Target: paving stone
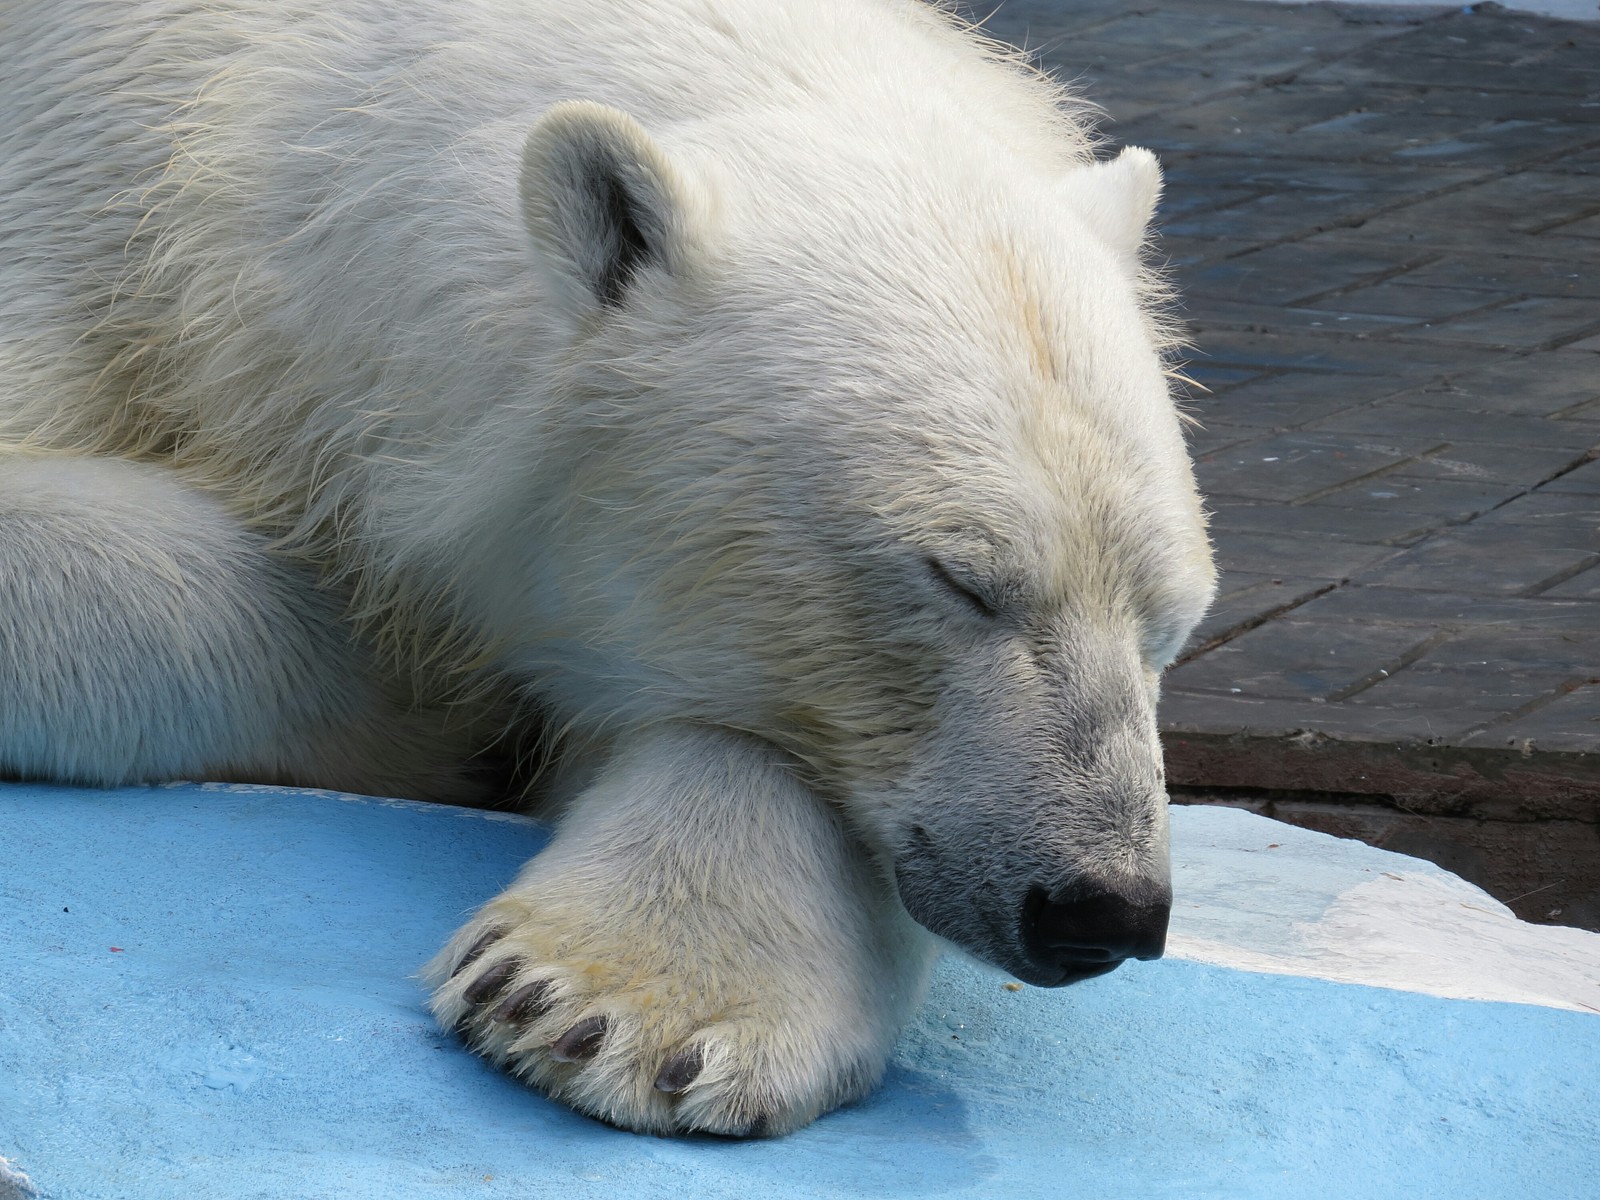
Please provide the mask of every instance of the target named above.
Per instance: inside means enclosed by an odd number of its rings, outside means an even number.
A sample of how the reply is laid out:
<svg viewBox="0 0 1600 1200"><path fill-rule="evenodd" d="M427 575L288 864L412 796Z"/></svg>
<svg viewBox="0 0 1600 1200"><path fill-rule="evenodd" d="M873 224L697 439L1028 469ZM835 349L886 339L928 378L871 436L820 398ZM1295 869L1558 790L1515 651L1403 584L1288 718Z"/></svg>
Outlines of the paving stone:
<svg viewBox="0 0 1600 1200"><path fill-rule="evenodd" d="M1448 529L1418 546L1408 549L1363 576L1363 581L1383 586L1487 595L1531 595L1541 588L1555 586L1563 572L1575 571L1592 559L1600 559L1600 529L1543 528L1515 525L1484 525L1474 524Z"/></svg>
<svg viewBox="0 0 1600 1200"><path fill-rule="evenodd" d="M1555 422L1536 417L1487 413L1416 404L1406 398L1398 398L1350 409L1316 423L1311 429L1363 434L1372 437L1400 437L1436 443L1467 441L1564 449L1600 444L1600 423Z"/></svg>
<svg viewBox="0 0 1600 1200"><path fill-rule="evenodd" d="M1411 669L1522 668L1546 670L1556 677L1583 676L1600 671L1600 629L1499 629L1479 625L1455 633L1431 648Z"/></svg>
<svg viewBox="0 0 1600 1200"><path fill-rule="evenodd" d="M1409 435L1394 438L1330 432L1295 433L1276 435L1208 455L1197 464L1196 471L1202 491L1209 496L1287 501L1305 498L1346 485L1352 480L1421 460L1420 455L1447 442L1445 438Z"/></svg>
<svg viewBox="0 0 1600 1200"><path fill-rule="evenodd" d="M1463 371L1500 361L1507 356L1504 350L1461 344L1405 343L1340 335L1332 331L1251 332L1225 328L1211 331L1202 311L1196 310L1190 321L1199 353L1215 365L1256 367L1263 370L1320 372L1399 378L1399 386L1421 383L1446 372Z"/></svg>
<svg viewBox="0 0 1600 1200"><path fill-rule="evenodd" d="M1312 504L1298 505L1264 502L1252 502L1212 497L1208 502L1214 524L1221 528L1249 533L1269 533L1278 532L1384 546L1405 545L1435 531L1440 523L1433 514L1422 514L1395 509L1351 509Z"/></svg>
<svg viewBox="0 0 1600 1200"><path fill-rule="evenodd" d="M1373 708L1387 716L1409 712L1432 718L1444 737L1465 743L1471 732L1491 726L1524 708L1547 702L1573 683L1575 673L1561 666L1496 667L1490 672L1481 664L1458 666L1439 666L1423 663L1404 669L1344 702L1353 712Z"/></svg>
<svg viewBox="0 0 1600 1200"><path fill-rule="evenodd" d="M1164 686L1182 692L1204 691L1292 699L1329 698L1352 687L1418 648L1425 640L1414 627L1299 621L1293 613L1248 631L1205 654L1168 671Z"/></svg>
<svg viewBox="0 0 1600 1200"><path fill-rule="evenodd" d="M1431 56L1451 61L1506 65L1551 62L1592 71L1600 58L1600 28L1577 23L1529 22L1524 15L1513 11L1463 13L1459 9L1438 20L1428 22L1382 44L1386 52Z"/></svg>
<svg viewBox="0 0 1600 1200"><path fill-rule="evenodd" d="M1273 193L1249 198L1215 210L1199 212L1167 222L1164 228L1174 236L1243 239L1252 238L1264 241L1302 238L1333 229L1353 226L1373 208L1371 197L1359 194L1322 192L1311 194Z"/></svg>
<svg viewBox="0 0 1600 1200"><path fill-rule="evenodd" d="M1313 242L1270 247L1182 273L1182 284L1188 297L1251 303L1287 303L1399 274L1426 261L1429 255L1406 248L1356 246L1330 242Z"/></svg>
<svg viewBox="0 0 1600 1200"><path fill-rule="evenodd" d="M1195 631L1181 659L1193 656L1217 639L1259 623L1269 615L1289 611L1336 586L1332 581L1240 571L1222 571L1219 580L1217 598L1208 614Z"/></svg>
<svg viewBox="0 0 1600 1200"><path fill-rule="evenodd" d="M1321 330L1356 336L1374 333L1399 332L1422 323L1416 318L1346 313L1299 306L1285 307L1244 304L1219 300L1207 300L1193 325L1207 331L1231 328L1272 333L1315 332Z"/></svg>
<svg viewBox="0 0 1600 1200"><path fill-rule="evenodd" d="M1360 404L1386 398L1403 385L1388 377L1281 372L1257 376L1214 396L1196 395L1190 401L1190 409L1202 422L1285 430L1316 421Z"/></svg>
<svg viewBox="0 0 1600 1200"><path fill-rule="evenodd" d="M1525 525L1591 531L1600 530L1600 505L1593 495L1539 489L1522 494L1510 502L1479 518L1474 524L1478 527L1491 527L1501 525Z"/></svg>
<svg viewBox="0 0 1600 1200"><path fill-rule="evenodd" d="M1229 189L1246 189L1252 195L1274 192L1363 194L1372 198L1374 209L1408 198L1494 177L1494 172L1483 168L1462 169L1431 166L1425 170L1396 171L1391 164L1292 157L1265 159L1250 153L1227 153L1223 147L1211 146L1202 153L1176 156L1163 165L1168 192L1187 191L1205 196L1225 194ZM1161 126L1152 120L1145 123L1151 133L1159 135ZM1291 93L1276 88L1271 95L1283 99Z"/></svg>
<svg viewBox="0 0 1600 1200"><path fill-rule="evenodd" d="M1573 577L1546 590L1543 594L1553 597L1600 601L1600 571L1595 568L1600 565L1600 556L1597 556L1595 562Z"/></svg>
<svg viewBox="0 0 1600 1200"><path fill-rule="evenodd" d="M1338 581L1377 564L1397 553L1394 549L1352 542L1334 542L1322 537L1299 537L1289 534L1262 534L1216 528L1211 535L1220 569Z"/></svg>
<svg viewBox="0 0 1600 1200"><path fill-rule="evenodd" d="M1559 695L1548 703L1516 719L1488 728L1464 740L1465 745L1506 746L1523 751L1539 749L1560 749L1591 752L1600 741L1600 681L1592 681Z"/></svg>
<svg viewBox="0 0 1600 1200"><path fill-rule="evenodd" d="M1003 5L974 9L968 15L980 21L984 30L992 36L1026 47L1035 45L1038 38L1050 36L1057 37L1070 33L1080 35L1124 15L1127 5L1117 0L1073 0L1070 4L1057 0L1008 0Z"/></svg>
<svg viewBox="0 0 1600 1200"><path fill-rule="evenodd" d="M1235 180L1225 185L1202 188L1179 185L1175 187L1174 169L1170 161L1164 168L1164 189L1158 210L1157 224L1164 237L1177 236L1172 224L1175 219L1226 207L1262 195L1262 191ZM1138 144L1138 130L1133 128L1118 130L1129 144ZM1208 235L1204 240L1209 246L1215 240Z"/></svg>
<svg viewBox="0 0 1600 1200"><path fill-rule="evenodd" d="M1369 5L1361 0L1351 3L1334 0L1319 0L1307 8L1326 11L1336 16L1346 26L1364 27L1372 35L1363 41L1364 45L1383 44L1385 39L1399 37L1452 9L1452 5L1381 6Z"/></svg>
<svg viewBox="0 0 1600 1200"><path fill-rule="evenodd" d="M1526 491L1523 485L1443 479L1412 479L1390 474L1353 482L1310 503L1314 505L1361 511L1396 511L1432 518L1436 528L1470 519L1491 510Z"/></svg>
<svg viewBox="0 0 1600 1200"><path fill-rule="evenodd" d="M1317 300L1316 308L1326 311L1411 317L1419 321L1436 321L1505 303L1516 297L1508 293L1477 289L1420 287L1395 281L1388 281L1374 285L1361 287Z"/></svg>
<svg viewBox="0 0 1600 1200"><path fill-rule="evenodd" d="M1232 426L1208 420L1201 424L1187 426L1185 433L1191 455L1199 462L1227 449L1261 437L1263 432L1257 428Z"/></svg>
<svg viewBox="0 0 1600 1200"><path fill-rule="evenodd" d="M1167 754L1169 777L1173 783L1191 786L1199 784L1315 790L1369 791L1345 777L1337 788L1325 788L1326 777L1308 784L1303 774L1275 775L1259 768L1274 765L1261 743L1278 743L1311 734L1347 742L1370 742L1432 745L1479 725L1478 714L1432 713L1412 707L1396 710L1251 695L1188 691L1170 686L1163 692L1159 712ZM1183 759L1174 754L1174 741L1196 733L1237 740L1244 756L1254 751L1264 762L1237 765L1237 773L1227 777L1185 769Z"/></svg>
<svg viewBox="0 0 1600 1200"><path fill-rule="evenodd" d="M1518 355L1478 369L1447 375L1393 398L1417 405L1483 412L1548 416L1563 414L1600 398L1600 366L1575 356L1552 352Z"/></svg>
<svg viewBox="0 0 1600 1200"><path fill-rule="evenodd" d="M1588 301L1557 298L1535 297L1508 304L1489 311L1406 329L1406 336L1422 339L1535 349L1559 345L1600 328L1600 312Z"/></svg>
<svg viewBox="0 0 1600 1200"><path fill-rule="evenodd" d="M1307 71L1303 81L1315 84L1339 84L1356 88L1377 84L1402 83L1426 87L1455 87L1492 92L1517 92L1554 97L1589 94L1594 82L1592 74L1546 62L1525 62L1495 65L1493 70L1484 69L1488 64L1401 53L1382 47Z"/></svg>
<svg viewBox="0 0 1600 1200"><path fill-rule="evenodd" d="M1265 133L1285 134L1316 129L1330 121L1342 128L1359 126L1363 117L1380 115L1366 103L1379 97L1361 97L1340 86L1260 88L1193 106L1173 116L1171 123L1175 129L1250 133L1249 153L1257 155L1260 136ZM1306 151L1313 139L1308 138L1301 145L1299 155L1315 161ZM1379 109L1388 107L1380 101Z"/></svg>
<svg viewBox="0 0 1600 1200"><path fill-rule="evenodd" d="M1482 443L1452 442L1447 449L1400 465L1394 472L1397 479L1454 479L1488 484L1505 483L1533 487L1552 479L1584 459L1587 454L1586 442L1578 436L1571 448L1543 448Z"/></svg>
<svg viewBox="0 0 1600 1200"><path fill-rule="evenodd" d="M1099 53L1100 64L1080 59L1074 45L1068 57L1075 65L1070 73L1075 85L1102 107L1116 125L1131 124L1157 111L1179 109L1250 85L1250 81L1227 76L1182 55L1160 57L1125 65L1113 60L1137 57L1137 47L1102 48ZM1270 64L1262 63L1257 79L1271 72Z"/></svg>
<svg viewBox="0 0 1600 1200"><path fill-rule="evenodd" d="M1542 236L1547 238L1564 237L1573 237L1589 239L1600 238L1600 216L1592 215L1542 230Z"/></svg>
<svg viewBox="0 0 1600 1200"><path fill-rule="evenodd" d="M1535 123L1541 127L1565 132L1575 138L1583 137L1587 129L1592 137L1593 126L1600 123L1600 101L1586 104L1581 100L1554 107L1546 96L1449 88L1445 89L1407 89L1385 90L1382 103L1404 105L1421 114L1476 115L1487 121L1509 120ZM1561 170L1564 163L1540 163L1540 170Z"/></svg>
<svg viewBox="0 0 1600 1200"><path fill-rule="evenodd" d="M1203 360L1185 363L1182 369L1183 376L1199 385L1202 390L1194 391L1191 399L1207 395L1221 394L1243 383L1266 377L1261 372L1246 368L1215 367Z"/></svg>
<svg viewBox="0 0 1600 1200"><path fill-rule="evenodd" d="M1212 144L1220 154L1250 154L1263 160L1312 158L1331 162L1354 162L1373 165L1391 162L1422 168L1446 168L1488 174L1510 163L1524 162L1536 166L1547 157L1582 148L1594 135L1590 126L1559 128L1513 121L1484 121L1468 118L1418 116L1409 120L1357 120L1365 113L1328 121L1303 132L1262 132L1239 127L1212 143L1206 130L1181 131L1158 139L1143 133L1160 113L1147 113L1133 131L1135 141L1150 142L1165 155L1200 155ZM1428 127L1428 136L1415 136L1412 131ZM1380 206L1370 202L1360 207L1369 211Z"/></svg>
<svg viewBox="0 0 1600 1200"><path fill-rule="evenodd" d="M1562 156L1587 145L1595 136L1595 126L1576 124L1558 124L1515 119L1498 119L1480 123L1451 136L1410 138L1405 145L1395 148L1390 155L1395 162L1411 165L1499 168L1523 164L1542 167L1552 157ZM1414 118L1419 125L1433 119L1423 113Z"/></svg>
<svg viewBox="0 0 1600 1200"><path fill-rule="evenodd" d="M1157 260L1179 275L1203 265L1222 261L1257 248L1247 241L1235 241L1206 238L1186 238L1170 236L1163 230L1156 251Z"/></svg>
<svg viewBox="0 0 1600 1200"><path fill-rule="evenodd" d="M1194 55L1213 47L1222 47L1271 27L1255 19L1240 19L1222 14L1203 5L1186 5L1154 10L1132 9L1117 18L1098 25L1073 45L1073 53L1086 44L1091 50L1108 46L1125 46L1142 61L1174 54Z"/></svg>
<svg viewBox="0 0 1600 1200"><path fill-rule="evenodd" d="M1561 155L1559 159L1543 164L1543 169L1554 172L1593 176L1600 173L1600 146L1592 146ZM1572 112L1581 113L1588 119L1600 120L1600 116L1593 115L1600 112L1600 101L1582 104Z"/></svg>
<svg viewBox="0 0 1600 1200"><path fill-rule="evenodd" d="M1275 20L1270 28L1262 27L1248 39L1216 48L1207 56L1209 63L1254 80L1260 80L1265 76L1281 76L1285 67L1302 65L1336 56L1360 46L1372 44L1375 32L1372 27L1361 28L1337 15L1331 20L1319 20L1280 26ZM1306 5L1303 11L1316 12L1325 5ZM1265 85L1278 90L1277 80L1268 80Z"/></svg>
<svg viewBox="0 0 1600 1200"><path fill-rule="evenodd" d="M1594 189L1586 180L1568 175L1529 170L1521 171L1450 190L1445 194L1400 205L1370 219L1360 227L1363 238L1404 240L1411 244L1474 245L1484 225L1500 230L1502 239L1507 232L1535 235L1550 227L1591 214L1596 204Z"/></svg>
<svg viewBox="0 0 1600 1200"><path fill-rule="evenodd" d="M1287 136L1301 141L1302 154L1330 134L1359 136L1365 144L1361 153L1368 158L1424 147L1469 134L1485 125L1483 118L1473 115L1422 114L1410 110L1404 102L1392 106L1370 107L1365 104L1328 119L1301 126ZM1340 88L1347 102L1356 98L1348 90Z"/></svg>
<svg viewBox="0 0 1600 1200"><path fill-rule="evenodd" d="M1585 462L1566 473L1544 484L1539 490L1543 492L1577 493L1588 495L1600 496L1600 460Z"/></svg>
<svg viewBox="0 0 1600 1200"><path fill-rule="evenodd" d="M1600 299L1600 273L1567 256L1560 256L1552 243L1526 239L1537 244L1537 251L1519 255L1500 254L1498 240L1485 233L1485 245L1495 247L1487 251L1481 247L1469 253L1452 248L1396 277L1399 281L1426 286L1467 287L1549 297ZM1347 235L1324 234L1311 241L1327 240L1329 246L1342 246ZM1407 248L1423 254L1409 242Z"/></svg>
<svg viewBox="0 0 1600 1200"><path fill-rule="evenodd" d="M1547 594L1532 598L1503 597L1445 592L1425 592L1353 582L1306 601L1297 615L1307 620L1367 622L1375 621L1451 631L1476 626L1498 629L1554 629L1589 634L1600 628L1600 605L1582 601L1553 599Z"/></svg>

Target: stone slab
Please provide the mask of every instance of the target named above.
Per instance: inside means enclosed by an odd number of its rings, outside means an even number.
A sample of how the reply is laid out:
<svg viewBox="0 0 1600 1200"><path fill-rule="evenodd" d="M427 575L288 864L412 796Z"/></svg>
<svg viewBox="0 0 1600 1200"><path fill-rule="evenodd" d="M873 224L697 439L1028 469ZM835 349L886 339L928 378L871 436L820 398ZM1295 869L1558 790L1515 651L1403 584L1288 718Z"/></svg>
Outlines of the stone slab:
<svg viewBox="0 0 1600 1200"><path fill-rule="evenodd" d="M1552 421L1539 416L1475 411L1441 404L1420 404L1406 396L1364 406L1353 407L1314 424L1312 429L1365 434L1370 437L1408 438L1452 443L1467 442L1551 448L1571 453L1574 458L1585 456L1591 447L1600 445L1600 422Z"/></svg>
<svg viewBox="0 0 1600 1200"><path fill-rule="evenodd" d="M1480 627L1503 630L1508 637L1515 637L1519 631L1549 629L1585 634L1600 630L1600 609L1589 603L1552 598L1548 593L1529 598L1412 590L1360 582L1329 590L1307 601L1300 618L1359 622L1373 620L1435 628L1450 632Z"/></svg>
<svg viewBox="0 0 1600 1200"><path fill-rule="evenodd" d="M1297 620L1291 613L1240 634L1212 651L1177 666L1168 672L1167 687L1178 693L1208 692L1256 697L1329 700L1355 688L1386 664L1398 661L1426 641L1428 635L1413 627L1372 624L1330 624Z"/></svg>
<svg viewBox="0 0 1600 1200"><path fill-rule="evenodd" d="M1415 405L1446 408L1459 411L1558 418L1600 399L1600 368L1576 355L1542 353L1512 356L1494 365L1452 374L1397 397ZM1438 290L1455 293L1458 289L1416 289L1420 291Z"/></svg>
<svg viewBox="0 0 1600 1200"><path fill-rule="evenodd" d="M1348 511L1351 529L1362 527L1368 513L1397 511L1416 514L1429 521L1429 533L1489 512L1527 492L1521 485L1452 478L1411 478L1389 473L1381 476L1357 480L1323 495L1312 504Z"/></svg>
<svg viewBox="0 0 1600 1200"><path fill-rule="evenodd" d="M1217 597L1206 617L1197 628L1185 655L1192 659L1204 653L1212 639L1223 640L1255 626L1279 613L1289 611L1334 588L1334 583L1324 579L1279 576L1243 571L1223 571L1220 577Z"/></svg>
<svg viewBox="0 0 1600 1200"><path fill-rule="evenodd" d="M1219 424L1288 431L1356 406L1389 397L1407 385L1392 378L1277 370L1270 374L1251 372L1238 384L1215 387L1202 374L1199 381L1213 389L1211 393L1190 395L1185 406L1206 428ZM1206 358L1197 357L1184 366L1185 374L1194 375L1196 366L1214 371Z"/></svg>
<svg viewBox="0 0 1600 1200"><path fill-rule="evenodd" d="M1280 434L1206 455L1196 462L1196 475L1205 494L1290 504L1332 491L1357 479L1363 479L1423 461L1428 452L1450 446L1447 437L1414 432L1346 432L1337 430Z"/></svg>

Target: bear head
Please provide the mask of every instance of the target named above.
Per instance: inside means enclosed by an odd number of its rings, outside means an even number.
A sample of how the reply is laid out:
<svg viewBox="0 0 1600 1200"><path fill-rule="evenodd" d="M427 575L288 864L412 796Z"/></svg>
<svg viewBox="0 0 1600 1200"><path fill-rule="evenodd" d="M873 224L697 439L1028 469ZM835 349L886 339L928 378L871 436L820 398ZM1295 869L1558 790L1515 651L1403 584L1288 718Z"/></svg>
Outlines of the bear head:
<svg viewBox="0 0 1600 1200"><path fill-rule="evenodd" d="M505 600L513 658L576 726L689 719L743 730L781 746L880 860L911 915L930 930L1037 985L1068 983L1161 951L1171 899L1164 780L1155 716L1159 680L1208 606L1215 578L1201 509L1168 381L1158 291L1140 256L1161 181L1154 157L1135 148L1106 163L1032 164L1003 143L950 137L904 113L895 138L851 108L677 127L662 144L620 110L578 101L550 109L526 141L519 195L544 293L560 317L560 350L538 418L541 446L529 538L540 543L517 595L537 596L533 619Z"/></svg>

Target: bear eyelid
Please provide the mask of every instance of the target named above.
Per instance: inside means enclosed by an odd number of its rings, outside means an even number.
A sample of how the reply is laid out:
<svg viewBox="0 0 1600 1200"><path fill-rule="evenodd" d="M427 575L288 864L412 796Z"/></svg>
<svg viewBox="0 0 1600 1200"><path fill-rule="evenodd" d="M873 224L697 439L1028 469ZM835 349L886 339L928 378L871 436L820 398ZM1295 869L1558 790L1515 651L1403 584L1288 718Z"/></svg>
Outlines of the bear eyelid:
<svg viewBox="0 0 1600 1200"><path fill-rule="evenodd" d="M1000 615L998 607L977 584L953 570L937 558L929 556L925 561L930 573L946 591L955 593L971 608L986 619L993 620Z"/></svg>

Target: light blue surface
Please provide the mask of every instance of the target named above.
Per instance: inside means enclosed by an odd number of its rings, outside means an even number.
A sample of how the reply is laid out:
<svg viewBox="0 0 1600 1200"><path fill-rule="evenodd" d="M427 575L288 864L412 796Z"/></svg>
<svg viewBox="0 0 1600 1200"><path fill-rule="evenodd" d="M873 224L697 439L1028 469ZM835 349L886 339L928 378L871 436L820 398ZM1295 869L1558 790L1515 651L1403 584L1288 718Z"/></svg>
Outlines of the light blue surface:
<svg viewBox="0 0 1600 1200"><path fill-rule="evenodd" d="M167 787L102 793L0 785L0 1148L49 1200L385 1200L534 1197L1073 1197L1583 1198L1600 1195L1600 1018L1544 1008L1459 1001L1174 962L1139 964L1065 991L1003 990L999 977L947 962L922 1017L903 1039L885 1086L870 1100L778 1142L670 1141L619 1133L552 1104L477 1061L431 1024L412 974L471 907L492 894L543 841L537 826L489 813L304 793ZM1175 839L1206 837L1207 810L1175 811Z"/></svg>

